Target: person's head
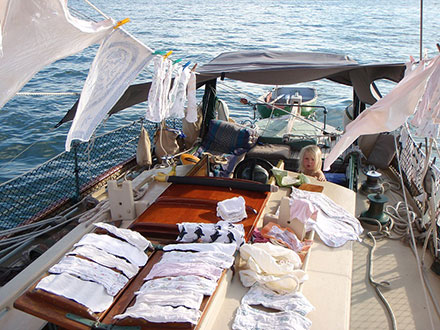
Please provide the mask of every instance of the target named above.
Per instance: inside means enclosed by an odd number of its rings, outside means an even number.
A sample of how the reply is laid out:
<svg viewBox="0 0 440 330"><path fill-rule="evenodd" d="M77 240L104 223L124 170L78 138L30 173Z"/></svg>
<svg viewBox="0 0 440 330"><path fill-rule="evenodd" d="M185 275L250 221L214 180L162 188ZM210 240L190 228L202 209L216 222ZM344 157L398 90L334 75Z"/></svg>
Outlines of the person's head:
<svg viewBox="0 0 440 330"><path fill-rule="evenodd" d="M299 168L300 172L315 172L321 170L322 164L322 154L320 148L316 145L309 145L302 148L300 154L300 161Z"/></svg>

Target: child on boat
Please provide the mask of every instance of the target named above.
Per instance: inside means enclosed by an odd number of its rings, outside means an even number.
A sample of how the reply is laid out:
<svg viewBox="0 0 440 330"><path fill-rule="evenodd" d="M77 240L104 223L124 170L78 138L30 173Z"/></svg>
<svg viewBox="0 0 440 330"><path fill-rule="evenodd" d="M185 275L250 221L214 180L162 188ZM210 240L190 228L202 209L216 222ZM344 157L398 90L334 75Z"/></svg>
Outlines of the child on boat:
<svg viewBox="0 0 440 330"><path fill-rule="evenodd" d="M302 148L300 154L299 171L304 174L314 177L320 181L326 181L326 178L324 174L321 169L322 167L322 154L320 148L316 145L309 145Z"/></svg>

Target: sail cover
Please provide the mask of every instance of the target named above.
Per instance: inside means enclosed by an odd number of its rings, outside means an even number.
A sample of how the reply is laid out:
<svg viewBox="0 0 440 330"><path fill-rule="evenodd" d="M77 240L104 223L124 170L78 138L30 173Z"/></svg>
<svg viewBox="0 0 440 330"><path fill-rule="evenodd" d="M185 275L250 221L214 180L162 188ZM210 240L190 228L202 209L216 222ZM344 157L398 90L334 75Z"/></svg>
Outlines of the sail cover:
<svg viewBox="0 0 440 330"><path fill-rule="evenodd" d="M71 16L68 10L66 0L15 0L5 2L1 7L0 19L1 19L2 46L3 54L0 58L0 108L12 97L39 71L45 66L57 60L74 54L93 44L101 41L112 29L114 23L111 18L97 23L81 20Z"/></svg>

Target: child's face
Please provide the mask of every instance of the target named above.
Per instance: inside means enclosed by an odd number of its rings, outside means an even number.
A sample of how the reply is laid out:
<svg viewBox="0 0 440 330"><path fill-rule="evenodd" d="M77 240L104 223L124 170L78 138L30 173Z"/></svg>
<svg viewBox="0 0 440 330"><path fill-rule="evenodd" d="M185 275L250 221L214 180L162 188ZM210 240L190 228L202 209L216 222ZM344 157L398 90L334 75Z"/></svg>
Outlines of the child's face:
<svg viewBox="0 0 440 330"><path fill-rule="evenodd" d="M309 152L305 152L303 160L303 166L307 171L311 171L315 170L316 166L316 163L315 158L313 154Z"/></svg>

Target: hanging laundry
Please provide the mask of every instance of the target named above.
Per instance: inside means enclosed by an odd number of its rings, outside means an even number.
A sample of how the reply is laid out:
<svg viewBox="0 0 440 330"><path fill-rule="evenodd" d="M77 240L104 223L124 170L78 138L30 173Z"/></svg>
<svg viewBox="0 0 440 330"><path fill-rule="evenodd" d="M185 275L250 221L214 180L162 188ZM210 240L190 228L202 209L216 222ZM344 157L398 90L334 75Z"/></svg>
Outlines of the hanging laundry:
<svg viewBox="0 0 440 330"><path fill-rule="evenodd" d="M180 67L175 77L174 83L169 96L169 100L171 105L169 113L169 117L181 118L185 118L185 113L184 109L187 96L187 88L189 80L191 76L191 72L189 68L184 68Z"/></svg>
<svg viewBox="0 0 440 330"><path fill-rule="evenodd" d="M190 78L188 84L188 97L187 112L186 119L189 123L193 123L197 121L197 114L196 93L196 76L195 72L191 71L190 76Z"/></svg>
<svg viewBox="0 0 440 330"><path fill-rule="evenodd" d="M425 92L425 86L432 73L435 71L440 64L440 56L437 56L428 63L424 60L419 63L417 67L413 70L413 63L407 63L407 69L404 77L388 94L362 113L352 122L348 125L345 132L327 157L324 163L324 171L329 170L332 163L361 135L373 134L377 133L393 131L399 127L415 112L417 104Z"/></svg>
<svg viewBox="0 0 440 330"><path fill-rule="evenodd" d="M81 20L70 15L67 6L67 0L56 0L36 1L22 0L6 1L2 0L2 5L0 14L1 26L3 56L0 59L0 108L24 86L35 74L48 64L76 53L95 43L99 42L113 30L114 20L108 19L97 23Z"/></svg>
<svg viewBox="0 0 440 330"><path fill-rule="evenodd" d="M6 18L8 8L10 0L2 0L0 3L0 57L4 56L3 55L3 46L2 48L3 40L2 42L3 37L4 25Z"/></svg>
<svg viewBox="0 0 440 330"><path fill-rule="evenodd" d="M167 76L173 74L167 69L171 67L171 61L163 56L156 56L153 58L154 66L154 74L151 86L149 91L148 98L148 102L146 112L146 119L150 121L160 123L166 116L166 110L164 107L164 98L167 99L169 90L165 90L165 81L168 79Z"/></svg>
<svg viewBox="0 0 440 330"><path fill-rule="evenodd" d="M121 29L117 29L102 43L94 60L83 88L75 117L66 139L66 151L70 151L70 145L72 140L77 139L83 141L88 141L92 135L94 130L107 114L143 68L147 65L152 58L152 50L130 35Z"/></svg>
<svg viewBox="0 0 440 330"><path fill-rule="evenodd" d="M435 139L439 138L440 110L440 65L438 65L430 77L426 85L426 91L417 107L417 110L411 122L412 125L416 126L416 135L420 137L427 137Z"/></svg>

